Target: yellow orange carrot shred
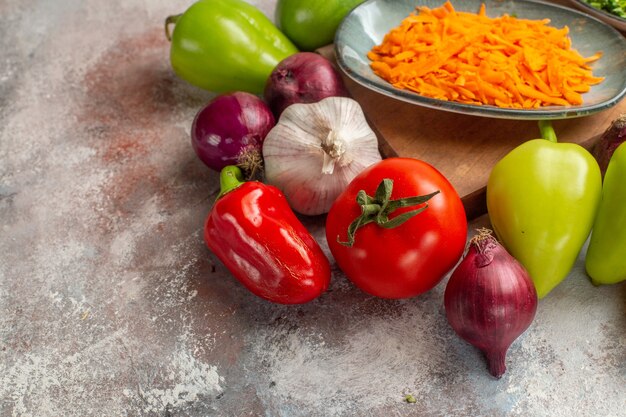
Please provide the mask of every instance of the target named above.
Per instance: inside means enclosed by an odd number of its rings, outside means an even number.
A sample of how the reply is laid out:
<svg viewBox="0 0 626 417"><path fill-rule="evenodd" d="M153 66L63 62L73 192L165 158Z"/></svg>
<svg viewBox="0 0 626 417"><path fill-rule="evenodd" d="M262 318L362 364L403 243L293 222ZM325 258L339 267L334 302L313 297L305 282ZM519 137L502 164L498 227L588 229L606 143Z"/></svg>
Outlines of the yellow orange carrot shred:
<svg viewBox="0 0 626 417"><path fill-rule="evenodd" d="M484 3L477 13L456 11L448 1L438 8L419 7L385 36L382 43L373 47L368 56L372 70L395 87L412 91L422 95L439 99L480 105L484 104L510 108L533 108L552 105L565 106L582 104L582 93L589 91L590 86L600 83L604 78L593 76L590 64L602 56L600 51L589 57L582 57L571 45L568 27L558 29L550 26L548 19L538 20L520 19L509 15L493 18L487 17Z"/></svg>

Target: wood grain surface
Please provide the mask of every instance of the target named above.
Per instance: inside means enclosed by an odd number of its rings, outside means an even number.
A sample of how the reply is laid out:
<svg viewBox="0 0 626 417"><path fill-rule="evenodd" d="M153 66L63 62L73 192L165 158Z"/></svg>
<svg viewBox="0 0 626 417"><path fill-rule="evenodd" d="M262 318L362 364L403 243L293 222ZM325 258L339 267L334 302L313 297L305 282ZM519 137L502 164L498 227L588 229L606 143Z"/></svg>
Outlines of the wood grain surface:
<svg viewBox="0 0 626 417"><path fill-rule="evenodd" d="M385 157L396 156L412 157L426 161L435 167L449 179L463 200L468 218L474 218L486 212L485 197L486 184L492 167L508 152L525 141L539 136L537 121L499 119L465 115L426 108L398 101L371 91L351 81L346 80L352 95L360 103L372 126L378 133L382 151ZM626 112L626 100L623 100L614 107L593 115L579 118L553 121L553 125L559 141L577 143L590 148L618 115Z"/></svg>

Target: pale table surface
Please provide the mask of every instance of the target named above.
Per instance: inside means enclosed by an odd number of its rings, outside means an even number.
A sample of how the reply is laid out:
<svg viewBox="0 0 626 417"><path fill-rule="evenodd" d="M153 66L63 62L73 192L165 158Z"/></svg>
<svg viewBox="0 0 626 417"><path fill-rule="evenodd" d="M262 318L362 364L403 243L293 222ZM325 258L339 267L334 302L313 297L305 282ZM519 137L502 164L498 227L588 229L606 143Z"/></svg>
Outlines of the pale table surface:
<svg viewBox="0 0 626 417"><path fill-rule="evenodd" d="M203 245L201 227L217 188L217 177L200 163L190 146L189 131L193 116L212 96L177 80L170 67L163 23L165 16L182 12L191 1L4 0L0 2L0 324L0 416L302 416L626 416L626 285L594 288L584 274L582 253L570 276L540 303L535 321L508 352L508 371L500 381L489 377L480 353L457 337L446 322L442 302L446 279L430 293L413 299L391 302L368 296L354 288L335 267L330 291L307 306L274 306L252 296L235 281ZM323 217L302 219L327 251ZM274 1L253 2L269 16L273 15ZM411 393L418 401L413 405L403 401ZM470 224L471 228L487 223L484 217Z"/></svg>

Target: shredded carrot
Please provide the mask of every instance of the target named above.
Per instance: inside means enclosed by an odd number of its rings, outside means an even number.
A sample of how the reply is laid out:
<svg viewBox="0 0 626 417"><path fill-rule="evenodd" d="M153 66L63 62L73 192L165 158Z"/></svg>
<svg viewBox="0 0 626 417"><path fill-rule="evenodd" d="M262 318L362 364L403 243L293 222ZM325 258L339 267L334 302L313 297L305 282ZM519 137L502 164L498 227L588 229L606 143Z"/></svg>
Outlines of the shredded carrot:
<svg viewBox="0 0 626 417"><path fill-rule="evenodd" d="M487 17L484 3L477 13L456 11L449 0L438 8L420 7L387 34L380 45L375 45L368 54L374 72L397 88L409 90L428 97L465 103L512 108L535 108L552 105L563 106L583 104L582 94L590 90L590 86L600 83L604 78L593 76L590 64L602 56L601 52L585 58L572 48L568 26L559 29L549 26L549 19L538 20L520 19L509 15L493 18Z"/></svg>

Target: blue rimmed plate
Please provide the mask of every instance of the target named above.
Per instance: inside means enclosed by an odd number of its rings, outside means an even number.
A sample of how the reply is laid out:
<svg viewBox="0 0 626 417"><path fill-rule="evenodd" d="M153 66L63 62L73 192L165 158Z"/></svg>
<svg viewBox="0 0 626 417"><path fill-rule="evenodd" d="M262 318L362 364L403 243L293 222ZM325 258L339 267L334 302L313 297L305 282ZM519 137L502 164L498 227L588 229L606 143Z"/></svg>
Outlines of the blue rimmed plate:
<svg viewBox="0 0 626 417"><path fill-rule="evenodd" d="M395 27L419 5L434 8L441 6L445 0L367 0L349 13L338 28L335 39L335 51L339 67L351 78L358 83L381 94L410 103L436 109L480 116L513 119L559 119L585 116L610 108L622 100L626 94L626 38L612 27L593 17L569 8L534 0L473 0L451 1L456 11L478 12L481 3L485 4L488 17L496 17L507 14L526 19L549 19L554 27L569 26L572 47L584 56L590 56L601 50L604 56L592 64L594 76L606 78L583 95L584 104L575 106L547 106L536 109L516 109L485 105L474 105L430 98L408 91L396 88L372 72L367 54L373 46L381 43L385 34Z"/></svg>

